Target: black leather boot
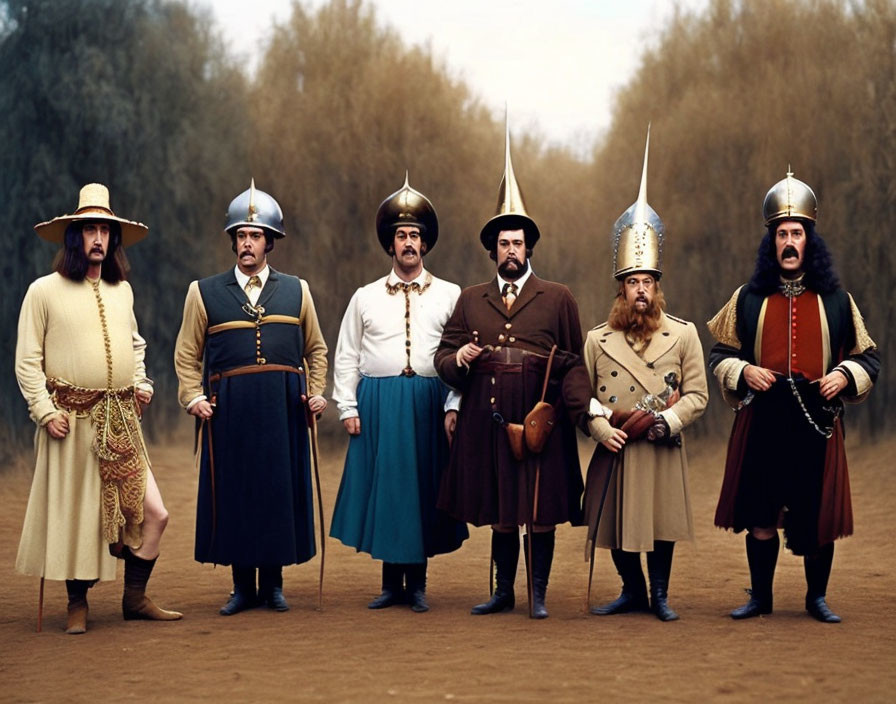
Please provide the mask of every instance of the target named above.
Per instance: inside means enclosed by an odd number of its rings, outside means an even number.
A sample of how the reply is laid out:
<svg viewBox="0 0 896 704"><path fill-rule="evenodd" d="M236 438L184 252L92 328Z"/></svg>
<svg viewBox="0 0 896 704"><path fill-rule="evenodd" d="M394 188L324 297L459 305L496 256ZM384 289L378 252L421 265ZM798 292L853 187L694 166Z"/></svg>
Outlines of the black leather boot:
<svg viewBox="0 0 896 704"><path fill-rule="evenodd" d="M834 544L831 542L819 548L813 555L804 557L804 567L807 584L807 591L805 603L808 613L817 620L826 623L841 623L841 618L830 609L825 601L826 591L832 565L834 550Z"/></svg>
<svg viewBox="0 0 896 704"><path fill-rule="evenodd" d="M526 556L532 570L533 594L532 619L544 619L549 615L545 605L546 591L552 564L555 542L555 530L547 532L533 532L532 539L533 556L528 556L528 540L524 537L524 545L526 549Z"/></svg>
<svg viewBox="0 0 896 704"><path fill-rule="evenodd" d="M620 549L611 549L611 556L623 583L622 591L618 598L607 604L591 608L591 613L595 615L611 615L636 611L647 611L649 607L646 584L641 565L640 553L626 552Z"/></svg>
<svg viewBox="0 0 896 704"><path fill-rule="evenodd" d="M368 604L368 609L380 609L389 607L398 604L405 603L403 588L404 571L402 565L394 563L383 562L382 573L382 593Z"/></svg>
<svg viewBox="0 0 896 704"><path fill-rule="evenodd" d="M668 589L675 542L668 541L655 541L653 551L647 553L647 564L650 586L651 610L662 622L678 620L679 615L668 606Z"/></svg>
<svg viewBox="0 0 896 704"><path fill-rule="evenodd" d="M487 602L474 606L471 610L471 614L478 615L491 614L511 610L515 607L514 584L518 565L519 553L519 532L504 533L492 530L492 553L496 566L496 585L494 593Z"/></svg>
<svg viewBox="0 0 896 704"><path fill-rule="evenodd" d="M404 565L404 571L406 579L408 601L413 611L419 613L423 613L430 609L425 597L426 583L427 561L421 563Z"/></svg>
<svg viewBox="0 0 896 704"><path fill-rule="evenodd" d="M746 536L746 549L751 578L750 599L746 604L732 611L730 615L734 619L739 620L772 613L773 605L773 579L780 546L780 541L777 531L773 538L761 541L748 532Z"/></svg>
<svg viewBox="0 0 896 704"><path fill-rule="evenodd" d="M88 606L87 597L87 591L95 582L84 580L66 580L66 588L68 597L67 618L65 632L72 635L85 633L87 629Z"/></svg>
<svg viewBox="0 0 896 704"><path fill-rule="evenodd" d="M267 567L259 567L258 574L258 582L259 586L258 597L259 602L263 603L270 609L280 612L284 612L289 610L289 606L283 595L282 588L282 566L269 566Z"/></svg>
<svg viewBox="0 0 896 704"><path fill-rule="evenodd" d="M256 589L256 569L252 567L240 567L233 565L232 569L233 581L233 591L228 601L219 611L220 615L229 616L253 608L259 605Z"/></svg>

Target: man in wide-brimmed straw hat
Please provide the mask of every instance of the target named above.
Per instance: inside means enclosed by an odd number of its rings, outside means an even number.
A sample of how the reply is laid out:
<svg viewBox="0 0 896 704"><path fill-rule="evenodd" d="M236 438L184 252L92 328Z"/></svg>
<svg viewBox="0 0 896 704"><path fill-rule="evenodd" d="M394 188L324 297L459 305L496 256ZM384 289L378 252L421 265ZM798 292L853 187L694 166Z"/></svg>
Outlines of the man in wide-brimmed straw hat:
<svg viewBox="0 0 896 704"><path fill-rule="evenodd" d="M177 620L182 614L157 608L144 593L157 556L168 516L151 470L140 427L141 410L152 400L152 382L145 376L145 343L137 331L131 286L124 280L127 267L121 247L138 241L148 233L145 225L115 216L110 207L108 189L99 183L82 187L77 211L34 226L38 236L63 247L53 273L33 281L24 299L19 320L16 354L16 375L32 418L39 427L36 439L36 466L16 566L23 573L66 582L68 597L67 633L85 633L88 610L86 592L98 580L115 579L116 555L125 560L125 588L122 606L125 619Z"/></svg>

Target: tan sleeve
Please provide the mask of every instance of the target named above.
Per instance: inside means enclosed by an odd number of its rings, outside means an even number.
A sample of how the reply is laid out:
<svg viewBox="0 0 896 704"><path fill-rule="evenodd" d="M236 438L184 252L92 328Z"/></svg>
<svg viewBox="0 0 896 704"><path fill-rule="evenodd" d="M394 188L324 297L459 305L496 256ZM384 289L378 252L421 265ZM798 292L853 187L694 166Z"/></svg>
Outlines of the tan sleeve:
<svg viewBox="0 0 896 704"><path fill-rule="evenodd" d="M37 284L33 283L29 288L23 301L18 323L15 357L15 373L21 391L27 403L30 416L35 423L43 426L57 410L46 387L46 375L44 369L44 339L47 322L47 311L42 292Z"/></svg>
<svg viewBox="0 0 896 704"><path fill-rule="evenodd" d="M676 434L699 418L703 413L708 402L708 390L703 352L696 328L692 323L688 323L682 338L682 354L681 365L682 377L680 387L681 397L672 407L661 413L668 422L672 435Z"/></svg>
<svg viewBox="0 0 896 704"><path fill-rule="evenodd" d="M741 285L733 294L727 303L723 307L707 324L708 329L716 341L737 349L741 349L741 343L737 336L736 329L736 305L739 294L743 287Z"/></svg>
<svg viewBox="0 0 896 704"><path fill-rule="evenodd" d="M179 382L178 401L186 409L194 399L204 395L202 380L202 366L205 338L208 324L207 315L197 281L193 281L189 286L184 306L182 324L175 343L174 363Z"/></svg>
<svg viewBox="0 0 896 704"><path fill-rule="evenodd" d="M300 279L302 290L302 305L299 318L303 328L305 340L304 350L307 373L307 387L309 396L322 395L326 387L326 376L328 367L327 358L328 349L324 339L308 284L305 280Z"/></svg>

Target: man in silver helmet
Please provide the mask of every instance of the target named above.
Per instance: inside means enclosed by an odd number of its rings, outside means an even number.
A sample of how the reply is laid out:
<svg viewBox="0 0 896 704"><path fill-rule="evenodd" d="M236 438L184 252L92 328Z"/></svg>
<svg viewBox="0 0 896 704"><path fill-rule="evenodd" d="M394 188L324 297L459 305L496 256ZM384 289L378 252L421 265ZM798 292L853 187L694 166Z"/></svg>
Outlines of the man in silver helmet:
<svg viewBox="0 0 896 704"><path fill-rule="evenodd" d="M175 350L175 365L180 384L179 401L195 418L202 438L195 549L196 561L232 566L234 592L219 613L228 616L261 604L280 612L289 609L282 591L282 566L307 562L315 553L308 428L313 415L327 408L324 396L327 351L307 282L275 270L267 264L267 255L285 234L280 206L274 198L254 187L254 180L248 190L235 197L228 208L226 230L237 258L235 268L190 284Z"/></svg>
<svg viewBox="0 0 896 704"><path fill-rule="evenodd" d="M585 360L600 413L589 423L592 436L598 443L587 476L584 506L592 559L595 545L609 549L623 585L618 599L590 611L602 616L650 609L662 622L679 618L669 606L667 596L675 541L694 539L693 524L687 484L687 459L681 431L701 416L709 399L701 344L694 324L664 313L665 301L660 285L665 227L646 199L647 153L646 147L639 199L619 217L614 227L614 274L619 287L607 321L589 332L585 344ZM650 601L639 555L645 551L650 587Z"/></svg>
<svg viewBox="0 0 896 704"><path fill-rule="evenodd" d="M575 430L577 424L583 427L590 400L588 377L581 359L582 337L576 302L567 286L538 278L528 263L540 234L537 225L526 212L512 166L508 131L506 136L505 171L499 194L498 213L484 225L479 238L497 266L494 280L464 289L445 328L434 362L441 379L464 395L438 505L459 520L492 527L492 555L497 572L494 592L489 600L472 608L474 615L494 614L515 608L514 586L520 550L519 526L526 525L525 552L527 557L530 617L540 619L548 617L545 598L554 552L556 524L580 521L582 484Z"/></svg>
<svg viewBox="0 0 896 704"><path fill-rule="evenodd" d="M23 301L18 328L15 372L31 416L39 428L35 439L36 465L16 565L18 571L45 579L65 580L68 594L67 634L81 634L87 631L88 615L87 591L99 580L114 580L117 556L124 560L124 619L178 620L182 614L158 608L145 594L145 587L155 565L168 516L151 468L140 425L142 412L152 399L153 387L145 372L145 340L138 334L123 248L139 241L148 233L145 225L114 216L106 186L94 183L82 187L77 211L34 226L38 236L62 247L54 273L33 281Z"/></svg>
<svg viewBox="0 0 896 704"><path fill-rule="evenodd" d="M429 199L409 186L407 176L403 187L382 202L376 215L376 230L381 245L392 260L391 273L355 291L342 320L334 363L334 398L350 441L331 527L331 536L382 561L382 593L367 606L374 610L408 602L415 612L427 612L426 591L427 558L457 549L467 536L467 528L436 510L437 493L448 452L448 442L456 419L457 393L448 404L448 389L436 374L432 360L444 326L461 291L458 286L433 276L424 266L424 257L434 248L439 234L437 214Z"/></svg>
<svg viewBox="0 0 896 704"><path fill-rule="evenodd" d="M778 528L783 527L786 545L794 554L803 556L807 589L804 607L814 619L833 624L841 620L826 603L826 591L834 554L834 540L852 534L853 524L842 422L843 401L858 402L866 398L879 373L880 357L852 297L840 287L825 242L815 231L817 200L811 188L789 173L766 194L763 213L767 231L760 244L753 275L707 325L716 341L708 361L726 399L736 410L715 524L739 532L746 529L746 550L752 585L748 602L730 613L733 619L745 619L773 612L773 579L780 546Z"/></svg>

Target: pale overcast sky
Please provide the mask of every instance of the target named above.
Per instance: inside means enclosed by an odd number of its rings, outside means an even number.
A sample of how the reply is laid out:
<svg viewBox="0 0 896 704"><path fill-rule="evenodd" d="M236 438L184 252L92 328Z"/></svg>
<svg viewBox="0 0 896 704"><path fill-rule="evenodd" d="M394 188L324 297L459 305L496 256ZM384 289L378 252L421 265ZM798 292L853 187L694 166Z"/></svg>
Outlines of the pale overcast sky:
<svg viewBox="0 0 896 704"><path fill-rule="evenodd" d="M395 28L406 43L430 45L435 56L446 63L452 75L463 79L496 115L502 115L505 99L510 107L512 122L518 128L537 128L551 140L581 151L610 123L613 94L635 72L644 44L654 44L676 3L669 0L375 0L378 20ZM251 61L251 48L275 20L282 21L290 15L290 0L203 0L211 6L235 53ZM702 11L708 0L679 0L679 6ZM318 7L323 0L311 0L311 7Z"/></svg>

